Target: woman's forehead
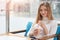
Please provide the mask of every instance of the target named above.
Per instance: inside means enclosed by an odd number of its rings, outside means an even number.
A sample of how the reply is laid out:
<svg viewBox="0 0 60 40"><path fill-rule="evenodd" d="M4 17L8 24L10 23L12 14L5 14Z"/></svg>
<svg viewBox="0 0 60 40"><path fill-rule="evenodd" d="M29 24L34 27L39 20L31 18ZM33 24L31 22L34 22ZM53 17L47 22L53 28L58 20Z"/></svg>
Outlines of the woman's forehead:
<svg viewBox="0 0 60 40"><path fill-rule="evenodd" d="M46 6L45 7L44 5L39 8L41 9L47 9Z"/></svg>

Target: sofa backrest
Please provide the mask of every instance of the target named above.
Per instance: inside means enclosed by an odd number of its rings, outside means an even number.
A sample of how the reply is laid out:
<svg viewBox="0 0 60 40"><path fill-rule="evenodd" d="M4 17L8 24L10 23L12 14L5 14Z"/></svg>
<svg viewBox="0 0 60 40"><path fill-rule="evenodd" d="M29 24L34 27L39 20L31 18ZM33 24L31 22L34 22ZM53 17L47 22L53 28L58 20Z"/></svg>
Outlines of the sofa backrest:
<svg viewBox="0 0 60 40"><path fill-rule="evenodd" d="M58 24L58 26L56 34L60 34L60 24ZM60 40L60 37L58 36L53 39L55 40Z"/></svg>
<svg viewBox="0 0 60 40"><path fill-rule="evenodd" d="M27 22L29 23L25 26L27 26L26 31L24 36L27 36L27 34L30 29L32 25L32 22Z"/></svg>

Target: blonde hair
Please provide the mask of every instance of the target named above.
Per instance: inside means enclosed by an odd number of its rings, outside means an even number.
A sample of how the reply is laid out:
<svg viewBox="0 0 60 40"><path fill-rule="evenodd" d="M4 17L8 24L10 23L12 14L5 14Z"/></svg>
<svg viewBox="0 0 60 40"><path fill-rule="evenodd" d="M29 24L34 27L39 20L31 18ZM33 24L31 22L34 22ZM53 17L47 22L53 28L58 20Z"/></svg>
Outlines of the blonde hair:
<svg viewBox="0 0 60 40"><path fill-rule="evenodd" d="M36 22L37 24L38 20L42 20L43 17L42 16L40 12L40 10L41 6L45 6L47 9L47 14L48 20L53 20L52 11L49 3L47 2L43 3L41 3L38 9L37 20L36 18Z"/></svg>

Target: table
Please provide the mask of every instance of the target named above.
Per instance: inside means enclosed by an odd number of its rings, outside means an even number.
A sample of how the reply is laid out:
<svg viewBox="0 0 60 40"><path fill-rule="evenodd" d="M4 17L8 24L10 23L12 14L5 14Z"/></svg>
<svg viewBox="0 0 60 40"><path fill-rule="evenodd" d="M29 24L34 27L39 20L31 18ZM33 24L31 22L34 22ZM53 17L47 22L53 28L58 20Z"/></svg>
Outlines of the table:
<svg viewBox="0 0 60 40"><path fill-rule="evenodd" d="M0 40L32 40L28 37L24 37L23 35L23 37L19 35L13 34L1 34L0 36Z"/></svg>

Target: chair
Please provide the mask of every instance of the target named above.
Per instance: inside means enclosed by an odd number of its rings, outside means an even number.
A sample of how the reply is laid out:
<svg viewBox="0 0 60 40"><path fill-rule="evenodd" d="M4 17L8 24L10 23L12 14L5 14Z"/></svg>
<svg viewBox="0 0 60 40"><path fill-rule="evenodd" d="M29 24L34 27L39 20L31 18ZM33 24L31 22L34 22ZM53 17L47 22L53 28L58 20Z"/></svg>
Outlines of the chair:
<svg viewBox="0 0 60 40"><path fill-rule="evenodd" d="M32 25L32 22L28 22L25 34L26 37L27 35L27 34L30 29Z"/></svg>
<svg viewBox="0 0 60 40"><path fill-rule="evenodd" d="M59 34L58 36L53 39L55 40L60 40L60 25L59 23L58 26L56 34Z"/></svg>

